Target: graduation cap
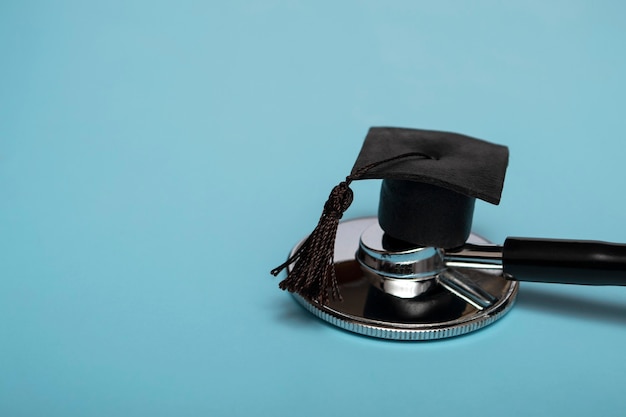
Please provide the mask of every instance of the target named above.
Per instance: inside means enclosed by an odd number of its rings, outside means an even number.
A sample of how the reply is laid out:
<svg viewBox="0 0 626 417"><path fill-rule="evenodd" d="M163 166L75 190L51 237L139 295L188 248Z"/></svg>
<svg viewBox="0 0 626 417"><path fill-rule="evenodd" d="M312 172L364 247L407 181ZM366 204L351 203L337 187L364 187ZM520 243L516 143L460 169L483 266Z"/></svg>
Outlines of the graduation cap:
<svg viewBox="0 0 626 417"><path fill-rule="evenodd" d="M366 179L383 179L377 220L388 239L413 246L430 246L449 249L463 245L470 234L475 198L499 205L508 159L508 148L478 139L454 133L402 128L374 127L369 130L361 150L349 176L332 190L316 228L290 258L271 272L275 276L292 263L293 269L279 285L281 289L297 293L306 298L323 303L330 298L340 299L334 268L334 242L339 221L352 202L353 194L349 186L352 181Z"/></svg>

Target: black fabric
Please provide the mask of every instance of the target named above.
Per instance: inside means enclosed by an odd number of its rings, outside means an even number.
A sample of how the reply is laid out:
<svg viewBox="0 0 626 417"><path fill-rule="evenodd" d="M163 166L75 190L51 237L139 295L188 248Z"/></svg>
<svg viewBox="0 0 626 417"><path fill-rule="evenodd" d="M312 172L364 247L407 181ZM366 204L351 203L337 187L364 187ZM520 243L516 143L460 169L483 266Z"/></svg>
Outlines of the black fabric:
<svg viewBox="0 0 626 417"><path fill-rule="evenodd" d="M356 179L387 179L406 180L430 184L448 189L467 196L481 199L494 204L499 204L506 170L508 163L508 148L503 146L455 133L402 128L372 127L369 131L352 171ZM415 152L423 153L431 158L417 157L403 158L368 169L363 172L362 168L381 160L400 155Z"/></svg>
<svg viewBox="0 0 626 417"><path fill-rule="evenodd" d="M378 220L381 227L391 237L419 246L430 246L442 248L452 248L464 245L471 232L475 199L443 188L428 184L401 180L383 180L380 197Z"/></svg>

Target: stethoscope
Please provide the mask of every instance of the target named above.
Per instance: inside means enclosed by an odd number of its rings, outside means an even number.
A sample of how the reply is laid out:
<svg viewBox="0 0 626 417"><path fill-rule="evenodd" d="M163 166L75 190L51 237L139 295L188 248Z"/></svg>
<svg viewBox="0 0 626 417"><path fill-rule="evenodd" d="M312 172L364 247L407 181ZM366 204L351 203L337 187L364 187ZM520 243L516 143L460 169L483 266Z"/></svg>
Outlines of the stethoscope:
<svg viewBox="0 0 626 417"><path fill-rule="evenodd" d="M332 190L313 232L294 247L286 262L271 271L275 276L286 268L287 276L278 286L293 293L298 302L317 317L346 330L374 337L405 340L429 340L461 335L483 328L504 316L513 306L519 290L519 281L596 285L626 285L626 245L601 242L518 238L507 238L503 245L494 245L471 231L475 197L495 204L499 202L508 160L508 151L506 147L455 133L388 127L371 127L368 133L350 175ZM374 178L382 179L378 216L345 221L340 220L352 201L351 181Z"/></svg>
<svg viewBox="0 0 626 417"><path fill-rule="evenodd" d="M495 245L472 233L464 246L452 249L411 246L387 237L379 225L376 216L339 222L333 262L339 287L343 300L313 300L294 293L294 298L307 310L323 320L348 331L379 338L401 340L432 340L462 335L483 328L504 316L513 306L519 290L519 281L597 285L626 285L626 245L602 242L519 238L507 238L503 245ZM293 248L292 254L298 250L300 243Z"/></svg>

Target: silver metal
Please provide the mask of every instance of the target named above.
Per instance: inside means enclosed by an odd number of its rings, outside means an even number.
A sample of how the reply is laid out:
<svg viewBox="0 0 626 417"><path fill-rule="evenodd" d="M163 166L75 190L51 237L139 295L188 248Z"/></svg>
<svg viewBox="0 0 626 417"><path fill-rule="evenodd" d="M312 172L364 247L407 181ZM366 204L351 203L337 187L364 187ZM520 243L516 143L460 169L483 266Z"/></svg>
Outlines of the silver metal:
<svg viewBox="0 0 626 417"><path fill-rule="evenodd" d="M462 273L454 269L450 268L437 275L437 279L440 285L444 286L445 288L480 310L487 308L494 304L498 299L483 289L473 281L469 279Z"/></svg>
<svg viewBox="0 0 626 417"><path fill-rule="evenodd" d="M361 234L356 258L364 274L369 280L371 284L382 291L396 297L409 299L421 296L442 286L480 310L492 305L495 300L492 296L475 285L460 272L452 268L493 269L501 268L502 247L494 245L467 244L460 248L446 252L442 249L430 247L399 247L397 241L385 241L385 233L376 221Z"/></svg>
<svg viewBox="0 0 626 417"><path fill-rule="evenodd" d="M377 222L366 229L360 237L359 246L356 257L361 264L388 277L393 277L411 279L428 278L445 269L443 251L433 247L420 247L392 250L386 247L383 239L384 233Z"/></svg>
<svg viewBox="0 0 626 417"><path fill-rule="evenodd" d="M502 270L502 246L491 244L485 244L479 245L469 243L458 249L446 251L444 257L446 266L456 268L464 268L487 269Z"/></svg>
<svg viewBox="0 0 626 417"><path fill-rule="evenodd" d="M391 251L385 247L383 239L384 233L376 221L361 234L358 248L355 258L360 265L363 273L369 280L372 285L384 292L402 298L413 298L436 288L438 284L435 276L445 269L443 251L437 248L427 247L408 248L404 250Z"/></svg>
<svg viewBox="0 0 626 417"><path fill-rule="evenodd" d="M427 251L416 251L410 254L401 253L400 258L405 261L414 255L412 263L416 264L422 261L422 265L400 265L397 269L392 265L397 259L386 259L381 251L376 251L376 235L369 236L364 232L378 223L375 217L340 222L335 247L335 268L343 301L332 301L322 304L295 294L295 299L314 315L336 326L352 332L379 338L401 340L431 340L461 335L479 329L492 323L504 315L513 306L518 290L518 282L504 279L501 271L492 269L462 268L450 268L440 263L445 255L441 250ZM488 244L485 240L473 234L467 242L474 244ZM365 242L368 250L360 254L361 264L356 258L361 242ZM404 278L388 275L393 274L401 276L404 272ZM383 272L374 270L380 266Z"/></svg>

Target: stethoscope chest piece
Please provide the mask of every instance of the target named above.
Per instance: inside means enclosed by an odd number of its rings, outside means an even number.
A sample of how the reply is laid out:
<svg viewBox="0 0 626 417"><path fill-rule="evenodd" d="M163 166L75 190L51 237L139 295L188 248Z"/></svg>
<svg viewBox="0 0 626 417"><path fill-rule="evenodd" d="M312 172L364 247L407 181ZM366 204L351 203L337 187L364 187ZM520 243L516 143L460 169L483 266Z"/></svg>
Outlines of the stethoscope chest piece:
<svg viewBox="0 0 626 417"><path fill-rule="evenodd" d="M295 299L308 311L333 325L352 332L378 338L398 340L433 340L461 335L478 330L494 322L505 315L513 305L518 291L519 282L506 279L500 267L492 267L487 263L465 263L462 256L457 257L451 256L436 248L403 247L401 242L387 239L378 225L377 217L350 220L339 223L335 245L334 263L338 285L343 301L332 300L321 303L294 293ZM490 243L477 235L471 234L467 243L482 245Z"/></svg>
<svg viewBox="0 0 626 417"><path fill-rule="evenodd" d="M499 204L508 160L508 148L459 134L424 130L380 127L370 129L349 176L332 189L314 231L294 249L287 261L270 272L275 276L287 268L287 277L279 283L280 288L296 294L295 298L309 311L334 325L350 331L379 338L405 340L432 340L462 335L482 328L498 320L513 306L520 281L586 285L626 286L626 244L597 241L507 237L502 245L494 245L471 233L475 199ZM377 217L339 222L352 201L351 182L366 179L382 179Z"/></svg>

